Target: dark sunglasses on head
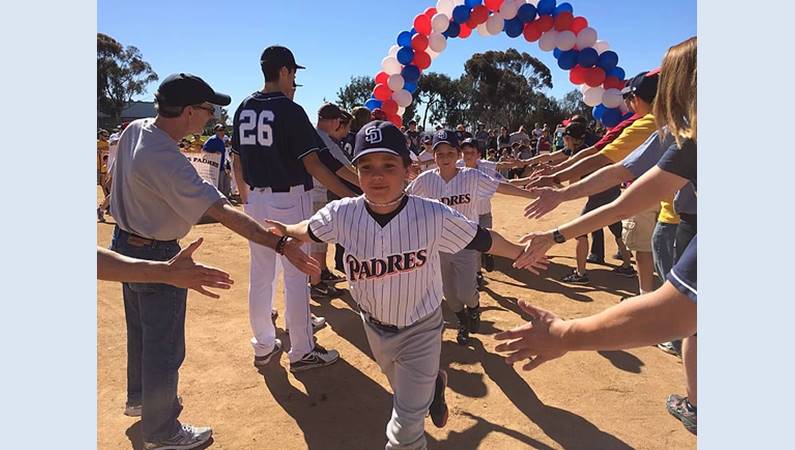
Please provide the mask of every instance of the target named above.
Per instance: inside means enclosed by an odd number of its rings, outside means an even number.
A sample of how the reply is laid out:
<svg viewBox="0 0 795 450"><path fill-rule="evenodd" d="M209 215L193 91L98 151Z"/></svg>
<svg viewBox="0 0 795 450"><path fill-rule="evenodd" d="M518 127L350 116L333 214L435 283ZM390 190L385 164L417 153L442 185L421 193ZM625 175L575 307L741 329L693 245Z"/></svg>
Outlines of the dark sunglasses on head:
<svg viewBox="0 0 795 450"><path fill-rule="evenodd" d="M633 98L635 94L633 93L635 92L629 92L625 94L622 94L622 98L625 100L627 100Z"/></svg>

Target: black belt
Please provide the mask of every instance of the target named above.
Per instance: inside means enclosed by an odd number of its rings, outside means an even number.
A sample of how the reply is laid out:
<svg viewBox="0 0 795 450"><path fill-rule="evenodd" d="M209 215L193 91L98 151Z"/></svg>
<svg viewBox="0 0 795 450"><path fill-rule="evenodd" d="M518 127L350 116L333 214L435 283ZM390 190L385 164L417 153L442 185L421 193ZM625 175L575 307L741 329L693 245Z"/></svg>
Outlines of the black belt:
<svg viewBox="0 0 795 450"><path fill-rule="evenodd" d="M288 186L286 187L282 186L278 187L264 186L249 186L251 192L257 189L271 189L272 192L277 193L286 193L290 192L293 187L302 186L306 192L307 191L312 190L305 185L307 184L302 184L300 185Z"/></svg>
<svg viewBox="0 0 795 450"><path fill-rule="evenodd" d="M395 333L401 331L401 328L397 326L383 323L375 319L371 316L367 315L367 320L370 324L379 329L383 331L388 332Z"/></svg>

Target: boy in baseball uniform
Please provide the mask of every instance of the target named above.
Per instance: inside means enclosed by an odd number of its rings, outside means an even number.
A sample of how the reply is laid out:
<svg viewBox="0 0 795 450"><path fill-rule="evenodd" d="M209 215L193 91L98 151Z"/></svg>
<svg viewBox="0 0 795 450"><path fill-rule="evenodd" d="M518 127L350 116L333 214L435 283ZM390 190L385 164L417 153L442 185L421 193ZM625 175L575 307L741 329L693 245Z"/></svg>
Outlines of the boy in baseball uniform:
<svg viewBox="0 0 795 450"><path fill-rule="evenodd" d="M429 414L437 428L446 425L448 411L444 397L447 380L446 372L439 370L443 323L441 309L442 287L440 253L454 254L464 249L484 251L514 259L522 253L523 248L506 240L499 234L479 226L448 206L436 201L409 195L404 190L410 159L405 137L392 123L377 120L367 124L357 133L353 163L357 168L363 196L332 201L306 221L293 225L272 222L274 232L308 242L339 242L345 249L344 262L351 293L359 307L369 345L380 368L386 375L394 394L392 414L386 428L386 449L425 449L424 418Z"/></svg>
<svg viewBox="0 0 795 450"><path fill-rule="evenodd" d="M455 132L448 130L439 130L434 134L432 148L437 168L423 173L408 186L407 191L411 194L426 198L440 201L459 212L470 221L479 223L479 201L490 198L497 192L528 198L535 198L534 194L505 182L501 182L476 169L457 167L456 163L461 157L461 152ZM445 301L458 318L458 334L456 339L459 344L464 345L468 343L469 334L478 332L480 323L479 294L477 290L476 276L480 265L479 251L467 248L454 252L441 251L441 267Z"/></svg>

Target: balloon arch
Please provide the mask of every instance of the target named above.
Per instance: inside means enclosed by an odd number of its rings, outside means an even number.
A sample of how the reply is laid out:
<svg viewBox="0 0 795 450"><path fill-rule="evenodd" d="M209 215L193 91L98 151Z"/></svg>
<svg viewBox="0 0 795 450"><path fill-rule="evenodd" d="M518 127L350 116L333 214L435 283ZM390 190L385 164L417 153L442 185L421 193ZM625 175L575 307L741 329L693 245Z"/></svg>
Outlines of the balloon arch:
<svg viewBox="0 0 795 450"><path fill-rule="evenodd" d="M381 64L382 70L375 75L376 84L371 98L364 104L371 111L378 108L384 111L389 119L398 126L402 125L402 115L406 107L411 104L420 77L438 55L445 50L449 38L467 39L475 29L480 36L492 36L503 32L513 39L521 35L529 42L537 42L541 51L552 51L560 68L569 71L569 80L580 87L584 103L594 108L593 115L607 127L612 127L629 116L620 91L624 86L625 72L618 64L618 55L610 50L607 42L597 39L597 33L583 16L575 16L572 5L565 2L556 5L556 0L438 0L436 7L430 7L415 17L411 31L401 31L397 37L397 45L393 45Z"/></svg>

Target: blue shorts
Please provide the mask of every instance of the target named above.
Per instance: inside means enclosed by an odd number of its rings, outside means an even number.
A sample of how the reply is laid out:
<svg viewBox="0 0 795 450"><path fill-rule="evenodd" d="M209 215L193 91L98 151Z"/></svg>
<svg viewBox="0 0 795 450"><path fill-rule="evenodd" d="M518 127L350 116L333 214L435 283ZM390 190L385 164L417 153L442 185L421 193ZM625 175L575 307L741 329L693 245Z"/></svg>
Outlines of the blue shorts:
<svg viewBox="0 0 795 450"><path fill-rule="evenodd" d="M667 280L682 293L686 295L695 303L697 302L697 235L689 243L682 255L669 274Z"/></svg>

